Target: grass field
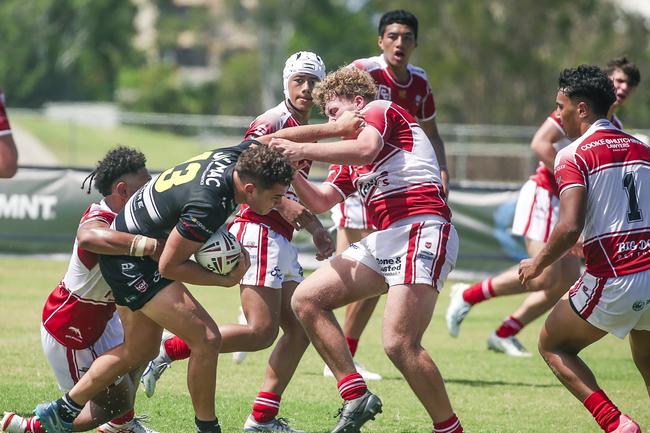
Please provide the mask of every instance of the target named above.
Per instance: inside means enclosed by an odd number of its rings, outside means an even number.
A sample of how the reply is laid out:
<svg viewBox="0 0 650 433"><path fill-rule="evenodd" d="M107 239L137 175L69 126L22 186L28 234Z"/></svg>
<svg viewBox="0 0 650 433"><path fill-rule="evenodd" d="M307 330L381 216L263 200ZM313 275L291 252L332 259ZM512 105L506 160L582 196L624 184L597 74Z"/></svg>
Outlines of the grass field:
<svg viewBox="0 0 650 433"><path fill-rule="evenodd" d="M455 410L469 433L576 433L600 431L582 405L563 388L537 354L531 359L513 359L485 350L485 339L502 318L512 311L522 298L512 297L489 302L475 308L464 324L458 341L447 335L443 317L449 299L445 290L425 338L425 345L443 372ZM11 410L26 414L39 402L56 398L60 395L53 375L41 351L39 332L40 315L44 299L65 271L67 263L26 258L2 258L0 262L0 345L3 360L0 378L0 410ZM359 359L374 371L380 372L386 379L369 385L384 401L384 413L364 428L367 432L398 433L431 432L430 422L423 409L397 371L383 354L379 332L381 315L376 312L360 344ZM281 415L290 418L295 426L311 433L328 432L335 422L334 416L340 404L334 380L322 377L323 363L310 347L284 397ZM631 413L646 429L650 427L647 393L630 357L627 342L606 336L600 343L584 352L584 358L596 373L601 385L624 412ZM249 355L242 365L235 365L228 354L221 357L218 374L217 412L225 432L240 432L262 379L263 369L269 350ZM135 410L151 415L150 426L163 433L189 433L194 431L192 410L185 382L186 362L179 362L165 374L153 399L147 399L140 390ZM238 293L236 289L210 288L193 288L194 292L219 323L233 321L237 315ZM533 352L540 324L539 320L521 333L521 341Z"/></svg>

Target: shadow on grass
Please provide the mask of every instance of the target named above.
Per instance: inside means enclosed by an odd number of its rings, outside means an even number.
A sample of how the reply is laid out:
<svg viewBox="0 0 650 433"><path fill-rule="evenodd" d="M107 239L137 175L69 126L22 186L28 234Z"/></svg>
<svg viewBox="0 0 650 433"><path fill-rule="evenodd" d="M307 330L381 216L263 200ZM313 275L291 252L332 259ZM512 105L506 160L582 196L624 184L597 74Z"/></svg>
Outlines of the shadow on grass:
<svg viewBox="0 0 650 433"><path fill-rule="evenodd" d="M561 383L537 383L517 382L498 380L465 379L464 379L445 378L445 383L450 384L457 384L477 387L498 386L532 387L533 388L551 388L562 387ZM402 381L406 380L402 376L396 375L384 375L382 381ZM321 374L308 372L305 375L312 376L322 376ZM367 381L368 386L372 388L373 381Z"/></svg>
<svg viewBox="0 0 650 433"><path fill-rule="evenodd" d="M544 388L550 388L561 387L563 386L559 383L546 384L542 383L536 383L516 382L497 380L464 379L445 378L445 383L449 383L472 386L476 387L497 386L516 386L521 387Z"/></svg>

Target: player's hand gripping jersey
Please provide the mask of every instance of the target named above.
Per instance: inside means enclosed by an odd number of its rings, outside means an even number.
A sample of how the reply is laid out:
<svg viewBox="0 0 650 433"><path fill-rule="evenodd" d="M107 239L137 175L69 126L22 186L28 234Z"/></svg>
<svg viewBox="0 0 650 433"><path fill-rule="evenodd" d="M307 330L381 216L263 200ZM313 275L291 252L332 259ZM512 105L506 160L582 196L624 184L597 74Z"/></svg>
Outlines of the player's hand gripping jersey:
<svg viewBox="0 0 650 433"><path fill-rule="evenodd" d="M447 221L451 220L451 214L442 192L440 172L434 150L424 132L413 117L403 108L393 102L377 100L370 103L362 110L367 126L375 129L383 141L383 146L379 154L371 164L360 166L332 165L326 182L339 191L344 198L358 190L372 222L378 229L383 230L395 222L404 218L417 215L439 215Z"/></svg>
<svg viewBox="0 0 650 433"><path fill-rule="evenodd" d="M279 130L290 127L299 126L299 123L294 119L285 102L283 102L259 116L252 122L244 135L244 139L254 139L261 136L274 133ZM242 204L233 223L247 222L251 222L263 225L280 234L290 241L293 235L293 226L282 217L278 211L272 210L268 215L260 215L252 211L248 205ZM310 169L311 162L304 164L298 173L307 178ZM287 198L297 201L299 200L291 187L286 194Z"/></svg>

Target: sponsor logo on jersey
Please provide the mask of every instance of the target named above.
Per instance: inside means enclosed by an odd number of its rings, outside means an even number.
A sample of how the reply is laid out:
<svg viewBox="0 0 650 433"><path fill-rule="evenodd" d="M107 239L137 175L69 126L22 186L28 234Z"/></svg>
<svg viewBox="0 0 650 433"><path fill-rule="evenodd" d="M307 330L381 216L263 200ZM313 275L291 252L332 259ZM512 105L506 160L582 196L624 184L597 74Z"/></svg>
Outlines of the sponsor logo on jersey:
<svg viewBox="0 0 650 433"><path fill-rule="evenodd" d="M364 199L370 196L377 186L387 186L391 184L388 178L388 171L381 171L383 172L373 174L359 179L359 193Z"/></svg>
<svg viewBox="0 0 650 433"><path fill-rule="evenodd" d="M584 144L579 148L582 150L587 150L597 146L606 145L608 149L612 149L616 150L619 149L624 150L630 147L630 143L638 143L638 141L632 138L628 137L621 137L617 138L610 138L597 140Z"/></svg>
<svg viewBox="0 0 650 433"><path fill-rule="evenodd" d="M638 300L633 303L632 308L633 310L638 312L643 310L648 303L650 303L650 300L646 301L642 300Z"/></svg>
<svg viewBox="0 0 650 433"><path fill-rule="evenodd" d="M72 340L79 342L83 342L83 338L80 330L77 328L73 326L68 326L68 330L74 335L67 334L65 337Z"/></svg>
<svg viewBox="0 0 650 433"><path fill-rule="evenodd" d="M650 239L642 239L644 240L636 241L632 240L632 241L619 242L616 246L618 254L626 252L637 251L643 251L650 250Z"/></svg>
<svg viewBox="0 0 650 433"><path fill-rule="evenodd" d="M391 91L390 87L383 85L380 84L378 87L378 98L384 100L392 100L391 95Z"/></svg>
<svg viewBox="0 0 650 433"><path fill-rule="evenodd" d="M208 164L203 173L200 184L209 186L220 187L222 182L225 171L229 167L235 162L230 155L220 152L213 153L212 160Z"/></svg>

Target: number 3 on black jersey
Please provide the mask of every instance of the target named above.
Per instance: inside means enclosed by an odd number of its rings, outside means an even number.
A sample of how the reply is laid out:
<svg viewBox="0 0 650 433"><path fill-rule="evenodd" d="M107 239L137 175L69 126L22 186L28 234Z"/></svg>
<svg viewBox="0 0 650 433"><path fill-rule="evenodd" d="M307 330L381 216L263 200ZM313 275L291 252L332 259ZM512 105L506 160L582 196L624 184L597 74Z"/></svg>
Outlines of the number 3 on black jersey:
<svg viewBox="0 0 650 433"><path fill-rule="evenodd" d="M156 191L161 193L175 186L184 184L193 180L201 169L202 165L197 162L193 162L207 159L214 152L208 151L194 157L184 162L189 164L182 168L178 166L173 167L160 174L154 185Z"/></svg>

